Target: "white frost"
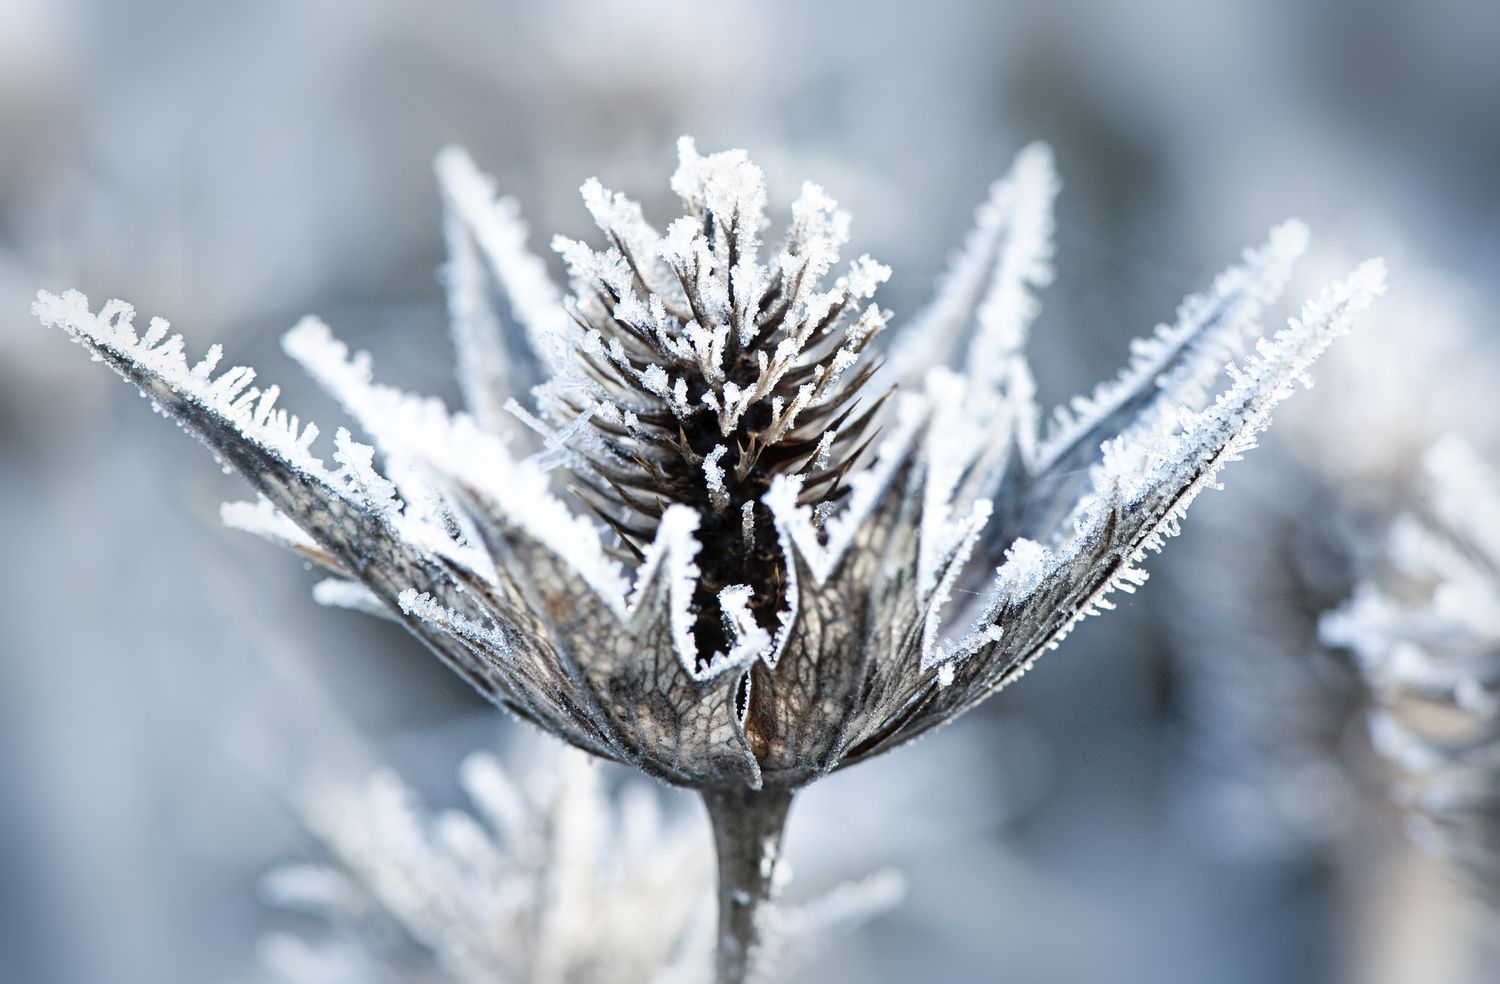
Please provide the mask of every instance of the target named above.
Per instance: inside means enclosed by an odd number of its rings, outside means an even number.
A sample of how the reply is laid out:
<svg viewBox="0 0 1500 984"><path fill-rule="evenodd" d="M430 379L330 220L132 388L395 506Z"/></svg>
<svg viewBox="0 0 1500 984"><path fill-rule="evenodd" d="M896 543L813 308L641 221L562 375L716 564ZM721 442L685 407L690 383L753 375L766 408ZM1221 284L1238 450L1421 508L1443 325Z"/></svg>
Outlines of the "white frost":
<svg viewBox="0 0 1500 984"><path fill-rule="evenodd" d="M511 197L496 198L493 180L481 174L467 153L458 147L447 147L436 156L435 167L449 216L467 226L509 299L511 307L526 332L535 356L554 371L561 369L567 358L565 340L570 336L570 326L561 297L542 260L526 247L527 229L519 217L519 207Z"/></svg>

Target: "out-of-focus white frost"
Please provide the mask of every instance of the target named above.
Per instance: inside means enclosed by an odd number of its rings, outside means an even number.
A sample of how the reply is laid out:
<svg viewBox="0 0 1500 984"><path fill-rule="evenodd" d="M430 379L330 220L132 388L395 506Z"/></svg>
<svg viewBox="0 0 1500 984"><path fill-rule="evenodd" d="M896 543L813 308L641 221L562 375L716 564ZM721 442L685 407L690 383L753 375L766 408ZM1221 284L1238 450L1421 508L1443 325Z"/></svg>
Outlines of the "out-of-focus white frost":
<svg viewBox="0 0 1500 984"><path fill-rule="evenodd" d="M658 790L637 782L609 793L594 762L576 751L541 745L525 774L514 778L492 754L471 754L460 766L460 782L471 809L428 813L392 772L378 771L360 787L322 786L306 797L301 813L325 857L274 869L262 882L262 897L271 905L312 916L320 925L304 934L279 933L263 938L259 953L268 971L282 984L353 984L387 980L436 984L700 984L711 979L714 924L712 855L705 829L695 816L665 810ZM775 906L767 912L764 974L793 972L832 935L856 927L897 905L904 893L904 880L893 870L884 870L800 903Z"/></svg>
<svg viewBox="0 0 1500 984"><path fill-rule="evenodd" d="M1493 933L1500 902L1500 666L1500 481L1493 467L1457 438L1450 435L1433 446L1424 461L1431 512L1428 516L1408 515L1393 525L1385 552L1367 565L1355 594L1343 607L1324 616L1321 627L1325 642L1351 649L1372 697L1368 724L1375 749L1386 758L1394 774L1391 786L1417 844L1448 861L1491 907L1486 922Z"/></svg>
<svg viewBox="0 0 1500 984"><path fill-rule="evenodd" d="M598 768L580 753L547 753L521 784L510 778L492 756L475 754L465 761L459 776L475 810L426 814L393 773L378 772L362 787L317 789L306 802L303 817L329 856L327 862L284 868L268 876L264 894L274 904L309 912L324 921L321 936L274 935L263 942L260 954L271 973L288 984L400 979L461 984L618 984L678 980L686 972L708 980L712 942L711 854L699 823L664 816L652 789L629 786L616 801L601 786Z"/></svg>

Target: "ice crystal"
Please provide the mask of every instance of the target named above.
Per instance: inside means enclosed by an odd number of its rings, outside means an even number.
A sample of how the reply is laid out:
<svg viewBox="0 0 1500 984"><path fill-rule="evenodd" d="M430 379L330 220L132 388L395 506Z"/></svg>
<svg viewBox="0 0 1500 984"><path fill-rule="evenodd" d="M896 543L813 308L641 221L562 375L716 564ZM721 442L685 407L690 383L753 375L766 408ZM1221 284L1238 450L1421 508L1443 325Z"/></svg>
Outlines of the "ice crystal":
<svg viewBox="0 0 1500 984"><path fill-rule="evenodd" d="M1392 526L1387 549L1345 606L1325 617L1322 632L1329 643L1351 648L1373 698L1369 724L1375 746L1395 773L1394 789L1419 842L1450 861L1500 907L1500 478L1464 444L1451 437L1434 446L1425 459L1430 495L1426 515L1408 515Z"/></svg>

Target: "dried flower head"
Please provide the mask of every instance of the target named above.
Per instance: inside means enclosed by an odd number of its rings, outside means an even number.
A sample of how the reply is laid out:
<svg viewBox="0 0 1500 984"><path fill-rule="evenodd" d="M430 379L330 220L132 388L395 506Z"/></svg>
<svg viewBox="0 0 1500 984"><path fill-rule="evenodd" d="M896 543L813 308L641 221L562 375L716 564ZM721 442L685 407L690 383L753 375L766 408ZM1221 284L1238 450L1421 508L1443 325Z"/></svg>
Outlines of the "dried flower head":
<svg viewBox="0 0 1500 984"><path fill-rule="evenodd" d="M1048 150L1030 146L992 193L932 304L887 347L875 342L889 315L868 301L890 271L862 256L831 281L850 222L818 185L805 184L779 247L767 248L763 175L741 150L703 156L684 138L672 186L687 210L660 235L633 202L588 181L582 191L607 247L556 240L572 278L566 301L524 245L525 227L459 151L444 152L437 164L448 208L449 288L467 414L372 383L369 356L351 353L320 323L308 319L287 335L286 350L324 384L374 439L373 449L338 431L331 468L311 452L312 438L239 368L213 377L219 350L191 369L159 318L138 338L128 306L114 300L94 315L82 294L40 295L34 309L111 364L251 482L263 500L229 509L227 519L307 555L340 577L321 597L392 614L495 702L585 750L704 791L721 852L722 938L754 940L752 900L766 895L790 790L942 725L1017 677L1119 588L1131 591L1146 578L1139 564L1172 533L1189 502L1247 448L1324 347L1383 286L1383 267L1373 260L1311 302L1281 331L1259 340L1213 395L1226 361L1259 333L1258 316L1282 288L1307 234L1290 222L1136 348L1125 371L1043 427L1024 348L1038 288L1051 278L1051 204L1058 187ZM987 595L966 631L944 625L956 585L988 581ZM747 944L721 951L721 978L742 979ZM501 331L490 276L525 331Z"/></svg>

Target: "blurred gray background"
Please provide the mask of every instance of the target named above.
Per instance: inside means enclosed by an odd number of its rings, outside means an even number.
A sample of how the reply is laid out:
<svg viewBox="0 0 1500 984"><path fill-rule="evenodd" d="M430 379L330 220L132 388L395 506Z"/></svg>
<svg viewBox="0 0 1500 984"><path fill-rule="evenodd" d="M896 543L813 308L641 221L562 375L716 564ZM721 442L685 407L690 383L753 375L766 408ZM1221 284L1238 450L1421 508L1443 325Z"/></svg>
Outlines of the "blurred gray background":
<svg viewBox="0 0 1500 984"><path fill-rule="evenodd" d="M538 249L553 232L589 235L576 187L593 174L668 218L675 137L690 132L704 150L743 146L767 170L774 216L812 178L854 214L854 245L896 267L881 300L901 317L921 304L990 182L1028 140L1052 142L1063 178L1057 268L1031 348L1044 399L1056 403L1115 370L1127 346L1286 215L1306 218L1328 257L1387 254L1400 313L1418 327L1440 316L1471 332L1422 384L1430 395L1463 363L1490 399L1454 412L1495 431L1490 309L1500 248L1500 19L1486 0L940 0L917 4L561 0L543 4L378 0L0 0L0 727L0 980L46 984L194 984L261 980L253 945L275 918L256 899L260 872L309 848L288 805L307 781L390 763L434 802L456 801L452 768L467 750L506 745L512 727L394 627L311 603L313 576L273 548L218 527L217 504L244 491L130 391L26 313L36 289L76 288L170 318L198 353L213 340L287 389L286 403L332 430L338 414L291 370L277 339L303 313L318 312L349 342L373 351L384 379L452 398L432 154L458 141L522 203ZM1253 525L1283 505L1294 548L1327 531L1305 457L1276 440L1227 475L1229 490L1202 503L1142 594L1082 629L1019 685L939 736L817 786L799 804L788 845L800 888L816 889L890 861L907 872L911 898L869 930L836 942L806 979L855 982L1319 982L1352 979L1368 945L1350 903L1349 833L1270 837L1256 809L1273 795L1255 782L1227 815L1215 789L1244 764L1207 755L1239 702L1255 713L1258 658L1298 616L1233 586L1252 567L1276 585L1277 542ZM1387 440L1338 389L1316 392L1355 443ZM1335 723L1325 771L1347 775L1339 685L1307 695ZM1294 794L1316 814L1321 779ZM1204 659L1244 671L1204 677Z"/></svg>

